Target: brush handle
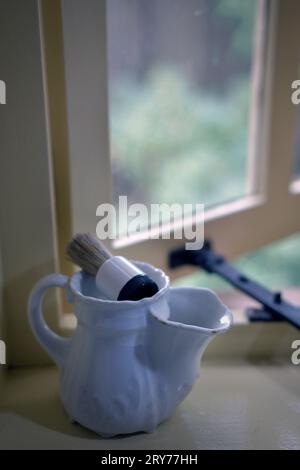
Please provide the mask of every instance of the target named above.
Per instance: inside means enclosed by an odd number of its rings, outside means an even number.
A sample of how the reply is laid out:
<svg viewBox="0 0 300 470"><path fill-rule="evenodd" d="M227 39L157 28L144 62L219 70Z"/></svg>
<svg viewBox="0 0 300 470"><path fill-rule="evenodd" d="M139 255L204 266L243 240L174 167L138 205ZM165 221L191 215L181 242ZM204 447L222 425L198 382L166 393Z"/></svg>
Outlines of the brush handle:
<svg viewBox="0 0 300 470"><path fill-rule="evenodd" d="M148 276L122 256L116 256L110 258L103 263L96 276L96 284L99 290L103 292L108 299L113 300L140 300L145 297L151 297L159 290L158 287Z"/></svg>

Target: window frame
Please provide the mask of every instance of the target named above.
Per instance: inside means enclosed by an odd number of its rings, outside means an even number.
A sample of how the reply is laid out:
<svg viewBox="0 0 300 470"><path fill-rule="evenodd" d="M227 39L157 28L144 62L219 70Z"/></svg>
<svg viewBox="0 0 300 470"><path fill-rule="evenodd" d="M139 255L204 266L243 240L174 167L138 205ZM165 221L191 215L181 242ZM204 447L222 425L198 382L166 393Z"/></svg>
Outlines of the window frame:
<svg viewBox="0 0 300 470"><path fill-rule="evenodd" d="M249 149L249 175L248 195L236 201L206 210L205 221L205 235L214 241L219 250L231 258L258 248L300 230L300 220L295 220L294 209L300 201L300 192L295 192L296 182L291 192L295 112L295 108L290 99L292 81L297 78L298 60L297 44L300 38L297 19L300 8L291 0L259 0L260 13L256 34L256 43L261 50L255 62L253 74L253 108L250 133L259 144L259 148L255 147ZM89 34L78 37L76 25L80 23L84 30L83 18L86 14L84 3L61 0L64 36L68 130L69 134L72 213L73 231L88 230L95 232L97 220L95 212L98 205L103 202L112 202L111 168L109 150L108 100L107 96L108 82L106 48L105 2L90 1L89 28ZM164 269L172 279L182 275L182 270L170 271L167 266L168 252L184 242L180 240L149 240L146 233L118 240L116 253L150 262ZM78 98L82 93L82 83L86 83L85 67L93 66L93 79L85 93L85 117L79 124L76 117L83 105ZM79 197L76 190L83 178L89 178L91 188L98 189ZM89 50L89 56L83 65L77 61L78 50ZM264 45L265 20L268 9L270 11L267 41ZM101 132L90 134L89 122L97 122ZM261 89L262 69L266 62L263 99ZM83 156L88 147L92 148L93 156ZM254 115L262 110L264 111L261 120ZM242 238L239 229L242 225L245 231ZM192 216L187 224L192 225L195 220ZM289 43L289 53L287 59L286 50ZM100 47L95 45L96 38ZM91 37L90 29L95 36ZM268 219L268 225L263 224Z"/></svg>

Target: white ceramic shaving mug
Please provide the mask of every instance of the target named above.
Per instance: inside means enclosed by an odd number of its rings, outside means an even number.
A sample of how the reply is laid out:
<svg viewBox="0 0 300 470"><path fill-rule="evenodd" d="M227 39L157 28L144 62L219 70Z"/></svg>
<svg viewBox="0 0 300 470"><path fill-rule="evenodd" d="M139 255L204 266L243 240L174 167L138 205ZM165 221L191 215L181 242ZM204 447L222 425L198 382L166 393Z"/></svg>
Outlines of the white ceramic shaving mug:
<svg viewBox="0 0 300 470"><path fill-rule="evenodd" d="M146 263L135 263L138 267L157 283L159 290L153 297L135 301L112 301L98 298L99 292L95 285L95 278L83 272L78 272L70 278L59 274L52 274L39 281L32 291L29 302L29 312L30 324L37 339L57 364L61 372L61 382L60 395L66 411L71 419L103 436L110 436L141 431L152 432L160 422L168 418L190 391L199 374L200 359L205 348L215 335L226 331L232 323L232 314L211 290L196 288L169 288L169 278L161 271ZM47 327L42 315L42 298L49 287L63 287L74 304L74 311L77 318L77 327L72 337L68 339L58 336Z"/></svg>

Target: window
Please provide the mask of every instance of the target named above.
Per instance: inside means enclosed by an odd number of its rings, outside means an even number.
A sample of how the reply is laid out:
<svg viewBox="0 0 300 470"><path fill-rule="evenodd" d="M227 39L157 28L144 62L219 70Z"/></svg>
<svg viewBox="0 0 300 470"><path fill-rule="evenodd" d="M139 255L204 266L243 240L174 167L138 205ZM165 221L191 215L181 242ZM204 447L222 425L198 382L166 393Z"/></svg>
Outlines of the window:
<svg viewBox="0 0 300 470"><path fill-rule="evenodd" d="M111 0L104 9L104 3L91 2L91 10L74 9L68 1L62 2L62 25L64 40L68 133L70 152L72 219L74 229L95 230L95 209L99 203L114 200L124 192L133 201L151 202L164 197L172 203L177 197L182 203L186 190L188 200L207 202L205 232L227 256L234 257L255 250L299 230L300 222L295 216L300 196L290 189L296 110L291 101L291 82L297 78L298 64L296 7L294 2L260 0L237 2L229 0L191 0L187 2L172 1L172 11L168 0L148 2ZM148 240L146 232L144 237L129 236L118 243L118 252L151 262L167 270L166 262L169 249L183 243L179 240ZM90 190L86 193L76 190L85 180ZM80 22L82 33L87 26L86 34L77 35L76 21ZM218 143L211 137L211 133L221 136ZM184 115L192 119L185 128ZM169 114L175 119L174 126L168 122ZM213 49L213 54L206 53L210 42ZM171 136L177 127L183 131ZM180 276L180 272L171 272L172 277ZM178 38L185 36L179 46ZM214 76L214 67L220 72ZM165 92L169 86L172 93ZM82 83L86 84L83 94Z"/></svg>
<svg viewBox="0 0 300 470"><path fill-rule="evenodd" d="M180 198L184 198L184 187L193 201L202 197L208 204L206 212L206 235L214 239L219 249L229 256L236 256L256 249L300 229L300 222L294 216L299 200L298 194L289 190L291 178L295 120L295 107L290 100L291 84L297 75L298 53L295 39L298 33L294 3L262 0L239 2L224 0L208 3L203 0L172 4L178 19L175 28L170 18L166 20L166 44L160 60L150 40L163 41L158 17L163 21L169 2L122 2L122 7L113 0L105 13L104 4L91 3L96 12L75 10L68 1L62 2L62 20L64 39L68 132L70 151L72 218L74 228L95 230L95 209L99 203L108 201L127 189L132 200L142 199L150 201L166 194L167 168L172 166L175 150L179 151L178 170L185 160L195 159L188 169ZM199 55L191 45L204 23L207 36L213 37L216 54L212 58L220 58L220 35L224 34L235 49L232 23L238 24L245 41L246 58L244 62L236 55L234 72L227 70L228 83L240 77L247 82L245 97L244 129L234 131L226 147L209 140L209 126L219 126L215 121L220 115L228 123L233 117L231 104L233 84L222 90L219 78L208 89L193 84L193 75L206 82L208 71L200 78L199 71L207 63L203 57L208 48L199 46ZM162 171L158 190L151 179L139 186L140 175L145 172L149 175L146 150L151 142L147 119L154 120L152 101L165 82L177 88L173 101L184 99L188 113L197 114L200 105L213 107L196 124L194 148L189 135L174 147L150 149L154 174L158 175L156 165ZM181 240L148 241L146 232L144 238L128 237L118 244L119 251L132 258L138 257L166 269L167 252ZM172 51L172 41L177 41L176 31L187 32L181 51ZM145 21L142 4L147 3L147 40L138 36ZM206 188L201 187L201 162L211 176ZM131 119L142 127L141 136L129 129ZM86 180L90 190L85 193L76 190ZM120 69L126 71L126 84L120 85ZM86 34L77 35L75 16L80 23L82 33L87 28ZM231 112L213 108L224 105L225 96ZM202 127L206 129L203 139L197 142L198 132ZM178 104L178 125L183 125L181 108ZM124 13L125 4L133 13L128 19ZM139 42L138 51L132 50L135 36ZM220 171L222 161L230 164L226 171ZM157 134L153 145L165 143ZM241 3L243 8L234 12L235 3ZM111 98L108 99L107 64ZM227 174L231 168L233 176L232 185ZM159 115L169 109L161 105ZM218 172L219 185L213 184ZM157 70L157 63L162 61L162 69ZM199 156L199 170L194 164ZM114 41L121 44L119 53ZM111 140L109 148L109 129L111 129ZM209 166L213 160L215 172ZM217 104L216 98L218 94L222 96ZM120 35L127 39L120 43ZM108 118L108 108L110 112L110 128ZM171 200L178 196L168 195ZM189 176L193 183L187 184ZM78 62L78 53L83 60ZM226 132L219 127L219 133Z"/></svg>
<svg viewBox="0 0 300 470"><path fill-rule="evenodd" d="M290 190L296 110L290 99L292 81L297 78L298 52L295 39L298 33L294 3L264 0L236 2L229 0L191 0L184 2L165 0L160 1L112 0L105 6L103 2L90 2L90 9L63 0L61 6L66 85L66 116L68 127L71 216L73 230L95 230L96 223L95 210L99 203L117 200L119 194L127 194L130 202L204 202L206 206L205 234L214 240L218 249L230 257L253 251L300 229L300 221L295 217L300 195ZM145 260L166 269L167 254L171 248L183 242L179 240L148 240L146 231L144 237L128 236L117 244L119 253ZM79 23L83 34L77 35ZM79 191L83 184L89 190ZM172 277L182 274L171 272Z"/></svg>

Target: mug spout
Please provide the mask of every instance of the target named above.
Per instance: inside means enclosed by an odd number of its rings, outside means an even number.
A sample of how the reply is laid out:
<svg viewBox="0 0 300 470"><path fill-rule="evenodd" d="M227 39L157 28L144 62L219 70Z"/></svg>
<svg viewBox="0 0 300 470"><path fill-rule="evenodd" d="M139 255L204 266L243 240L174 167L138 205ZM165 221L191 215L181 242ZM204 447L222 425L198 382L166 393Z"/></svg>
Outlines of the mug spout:
<svg viewBox="0 0 300 470"><path fill-rule="evenodd" d="M155 362L161 365L165 362L176 361L177 365L183 361L188 368L196 360L199 364L199 359L209 343L216 335L227 331L231 325L233 320L231 311L222 303L214 292L208 289L192 288L183 288L170 288L168 318L162 310L157 306L153 305L151 312L150 327L149 332L151 336L151 349L153 358Z"/></svg>
<svg viewBox="0 0 300 470"><path fill-rule="evenodd" d="M169 298L169 308L168 317L166 318L165 312L155 305L150 309L153 316L171 326L185 330L211 335L218 334L227 331L231 325L233 320L231 311L223 304L215 293L209 289L203 288L195 288L184 287L180 288L171 288Z"/></svg>

